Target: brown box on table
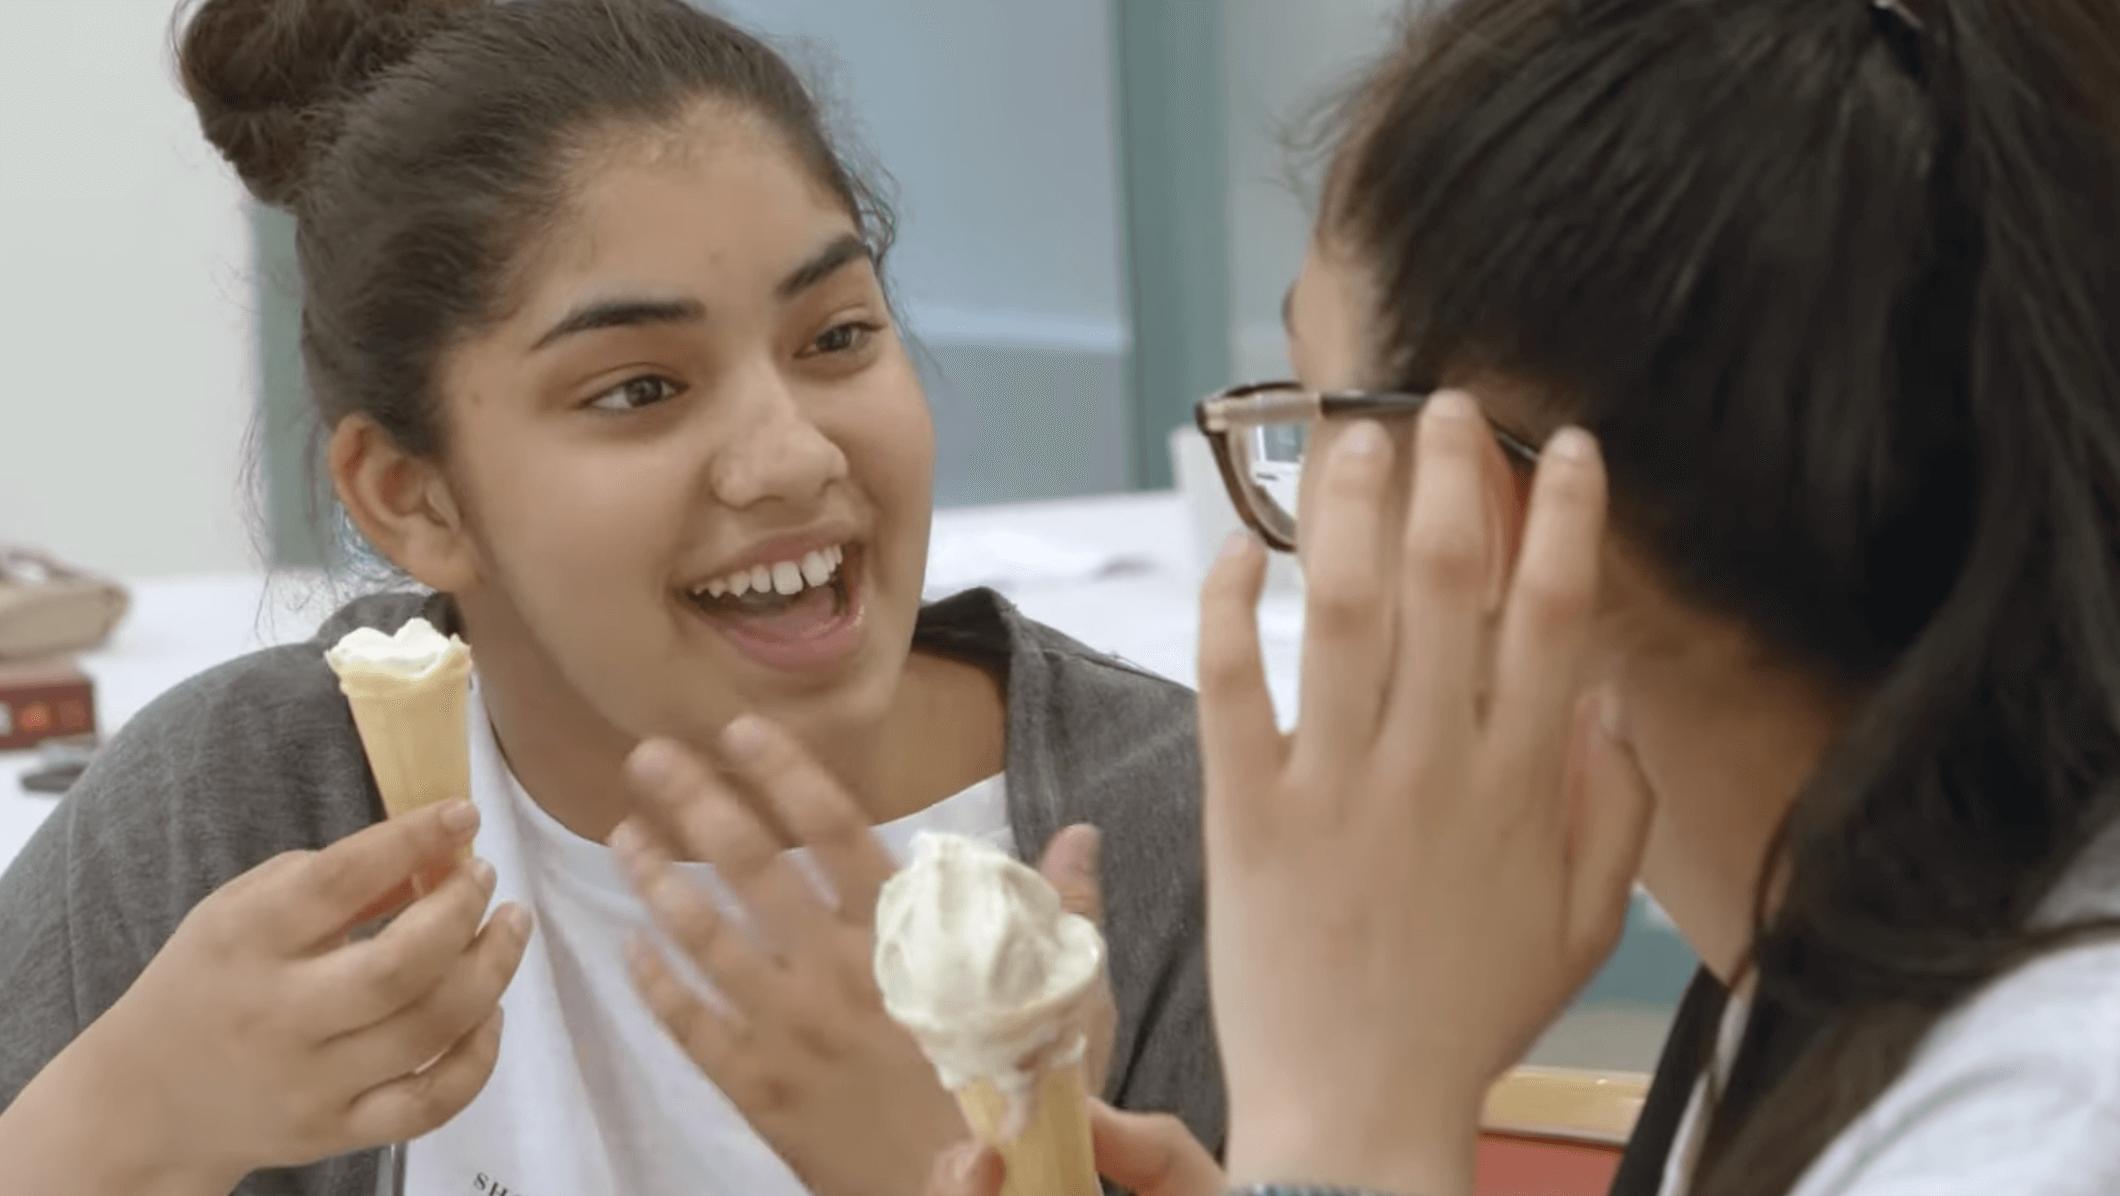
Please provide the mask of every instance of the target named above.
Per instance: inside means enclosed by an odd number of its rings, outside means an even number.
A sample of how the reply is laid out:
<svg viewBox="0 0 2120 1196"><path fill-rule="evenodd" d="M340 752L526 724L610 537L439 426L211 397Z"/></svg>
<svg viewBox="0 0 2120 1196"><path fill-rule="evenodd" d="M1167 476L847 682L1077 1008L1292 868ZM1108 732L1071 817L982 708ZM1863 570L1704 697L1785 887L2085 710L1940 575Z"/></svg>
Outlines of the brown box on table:
<svg viewBox="0 0 2120 1196"><path fill-rule="evenodd" d="M0 663L0 751L23 750L48 739L94 734L95 728L93 681L68 658L50 660Z"/></svg>

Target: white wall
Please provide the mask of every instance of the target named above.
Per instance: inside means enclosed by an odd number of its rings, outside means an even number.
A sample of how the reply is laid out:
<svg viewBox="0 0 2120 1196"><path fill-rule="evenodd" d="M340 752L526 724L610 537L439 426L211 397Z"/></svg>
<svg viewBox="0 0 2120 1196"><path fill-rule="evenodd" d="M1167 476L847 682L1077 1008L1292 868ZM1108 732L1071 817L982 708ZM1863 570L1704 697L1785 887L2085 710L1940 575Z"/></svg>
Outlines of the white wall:
<svg viewBox="0 0 2120 1196"><path fill-rule="evenodd" d="M0 0L0 447L0 539L42 546L79 564L129 577L240 568L255 563L246 499L239 497L240 462L253 396L247 243L239 186L204 141L174 79L166 43L175 0Z"/></svg>
<svg viewBox="0 0 2120 1196"><path fill-rule="evenodd" d="M1010 482L1048 489L1070 471L1090 488L1120 488L1128 483L1124 368L1127 349L1110 5L1108 0L723 0L714 7L777 39L856 115L854 130L898 181L905 224L896 273L912 324L944 367L934 390L944 449L940 483L944 498L983 498ZM1293 180L1287 133L1387 47L1406 0L1210 0L1221 5L1230 252L1231 376L1256 379L1287 373L1279 313L1282 294L1300 264L1312 214Z"/></svg>
<svg viewBox="0 0 2120 1196"><path fill-rule="evenodd" d="M1067 323L1119 324L1121 290L1111 34L1107 0L890 0L723 0L710 6L772 41L818 84L856 136L899 184L902 233L894 266L902 297L916 310L936 309L940 318L1004 312Z"/></svg>
<svg viewBox="0 0 2120 1196"><path fill-rule="evenodd" d="M1126 405L1126 356L1113 53L1109 0L723 0L707 5L771 40L820 86L857 141L894 179L901 226L891 270L910 330L930 353L927 377L939 429L938 498L944 504L1127 488L1133 440Z"/></svg>

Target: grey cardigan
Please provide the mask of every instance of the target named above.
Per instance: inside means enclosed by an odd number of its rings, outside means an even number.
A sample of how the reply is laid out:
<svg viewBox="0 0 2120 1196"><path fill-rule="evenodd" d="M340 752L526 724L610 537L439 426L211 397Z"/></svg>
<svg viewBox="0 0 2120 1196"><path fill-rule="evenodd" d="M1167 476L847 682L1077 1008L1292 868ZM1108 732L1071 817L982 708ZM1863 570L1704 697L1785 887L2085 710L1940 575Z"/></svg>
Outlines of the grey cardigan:
<svg viewBox="0 0 2120 1196"><path fill-rule="evenodd" d="M450 621L446 604L431 595L386 594L357 600L339 612L307 643L266 649L208 671L156 700L116 736L0 880L0 1109L12 1100L44 1065L121 996L191 908L220 885L282 851L320 848L377 820L382 812L349 712L322 657L322 648L356 625L392 630L417 613ZM1204 896L1199 830L1199 771L1192 695L1185 688L1093 651L1024 617L991 591L971 591L925 609L915 636L919 647L979 664L1007 681L1007 799L1018 848L1031 859L1061 827L1085 821L1103 828L1106 929L1120 1021L1107 1098L1124 1107L1175 1111L1203 1141L1219 1150L1225 1127L1222 1080L1211 1027L1204 959ZM287 1171L255 1173L236 1189L238 1196L371 1196L380 1152L366 1151Z"/></svg>

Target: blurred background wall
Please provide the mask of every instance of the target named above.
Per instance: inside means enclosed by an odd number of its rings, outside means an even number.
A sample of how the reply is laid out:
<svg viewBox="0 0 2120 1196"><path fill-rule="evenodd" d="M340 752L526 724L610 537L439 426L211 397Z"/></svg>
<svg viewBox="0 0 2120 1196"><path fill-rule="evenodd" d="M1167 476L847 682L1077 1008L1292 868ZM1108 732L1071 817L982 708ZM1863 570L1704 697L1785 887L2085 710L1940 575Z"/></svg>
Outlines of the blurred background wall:
<svg viewBox="0 0 2120 1196"><path fill-rule="evenodd" d="M718 8L748 28L768 34L832 98L846 136L893 179L903 227L892 266L907 325L931 355L925 369L942 444L937 488L943 502L964 502L1125 489L1134 482L1125 379L1128 342L1124 289L1112 7L1101 0L1019 3L972 0L728 0Z"/></svg>
<svg viewBox="0 0 2120 1196"><path fill-rule="evenodd" d="M0 3L0 430L0 541L27 541L110 572L149 575L244 567L256 563L240 466L245 431L258 396L252 366L255 331L248 236L240 188L202 139L173 79L166 45L173 0L5 0Z"/></svg>

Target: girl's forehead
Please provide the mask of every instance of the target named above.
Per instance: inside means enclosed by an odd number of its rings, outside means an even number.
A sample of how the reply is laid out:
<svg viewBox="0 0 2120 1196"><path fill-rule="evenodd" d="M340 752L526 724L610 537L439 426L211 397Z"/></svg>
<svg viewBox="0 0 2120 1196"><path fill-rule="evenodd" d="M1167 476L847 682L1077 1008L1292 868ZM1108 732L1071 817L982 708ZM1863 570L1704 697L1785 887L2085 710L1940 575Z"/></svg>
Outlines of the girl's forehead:
<svg viewBox="0 0 2120 1196"><path fill-rule="evenodd" d="M706 121L694 118L668 126L624 126L605 130L567 156L563 165L562 196L550 236L555 266L580 266L635 245L716 238L734 242L771 234L780 215L799 215L810 209L832 212L837 206L821 188L813 185L787 145L751 120Z"/></svg>
<svg viewBox="0 0 2120 1196"><path fill-rule="evenodd" d="M731 153L756 155L774 151L786 152L786 142L767 118L745 107L712 97L691 102L668 119L611 119L592 122L568 136L562 162L565 174L579 186L625 168L683 167Z"/></svg>
<svg viewBox="0 0 2120 1196"><path fill-rule="evenodd" d="M1286 312L1291 351L1305 371L1305 383L1321 389L1387 389L1405 384L1404 380L1381 376L1401 347L1386 343L1388 325L1371 269L1338 246L1313 244L1287 296ZM1446 367L1437 384L1471 391L1491 420L1537 443L1568 418L1557 389L1499 366L1465 362Z"/></svg>
<svg viewBox="0 0 2120 1196"><path fill-rule="evenodd" d="M1284 312L1292 356L1305 373L1304 382L1319 389L1358 389L1370 387L1373 350L1371 330L1375 322L1368 274L1357 262L1336 249L1314 242L1287 294Z"/></svg>
<svg viewBox="0 0 2120 1196"><path fill-rule="evenodd" d="M822 244L857 232L853 219L777 138L718 130L678 151L614 154L584 168L549 233L535 244L522 272L526 314L545 314L599 291L680 292L706 301L717 295L725 302L769 300L790 266L806 259Z"/></svg>

